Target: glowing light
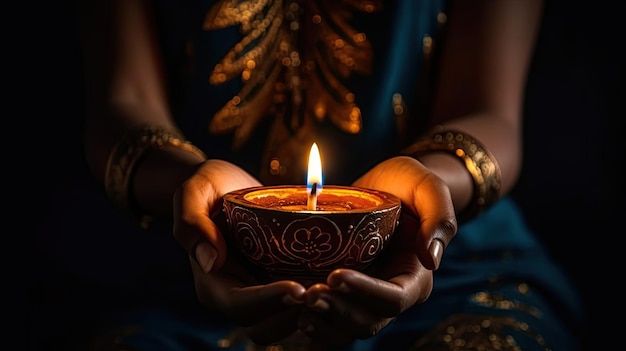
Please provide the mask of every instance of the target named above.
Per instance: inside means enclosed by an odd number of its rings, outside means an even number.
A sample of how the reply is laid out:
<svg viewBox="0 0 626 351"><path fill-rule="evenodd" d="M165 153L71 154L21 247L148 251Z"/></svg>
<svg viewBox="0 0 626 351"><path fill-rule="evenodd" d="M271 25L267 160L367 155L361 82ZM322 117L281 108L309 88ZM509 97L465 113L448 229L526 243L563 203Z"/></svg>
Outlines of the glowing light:
<svg viewBox="0 0 626 351"><path fill-rule="evenodd" d="M313 143L310 153L309 157L307 179L307 192L308 196L307 201L307 210L316 210L317 206L317 196L321 193L323 184L322 177L322 172L321 159L318 147L316 143Z"/></svg>

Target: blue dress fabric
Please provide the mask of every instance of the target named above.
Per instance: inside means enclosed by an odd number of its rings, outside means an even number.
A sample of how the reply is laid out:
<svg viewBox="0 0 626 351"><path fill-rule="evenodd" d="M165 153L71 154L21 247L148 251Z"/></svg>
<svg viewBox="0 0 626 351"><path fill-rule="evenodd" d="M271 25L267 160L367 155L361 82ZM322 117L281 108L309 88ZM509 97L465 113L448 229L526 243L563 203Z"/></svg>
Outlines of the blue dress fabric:
<svg viewBox="0 0 626 351"><path fill-rule="evenodd" d="M248 1L157 1L157 15L164 37L163 46L168 69L174 111L187 137L212 157L232 160L267 183L305 183L305 175L298 161L306 159L311 140L318 142L325 168L325 184L349 184L371 166L400 151L427 124L427 95L428 79L438 37L445 28L446 2L441 0L355 1L295 2L306 20L309 10L319 14L323 23L335 9L351 14L345 18L332 17L337 25L329 34L365 33L368 47L357 41L340 43L330 52L314 41L298 47L293 32L284 32L283 43L291 43L303 66L309 59L316 62L309 71L264 65L268 61L256 60L266 76L255 82L254 72L237 71L237 78L220 80L215 68L242 39L243 21L225 26L218 15L227 11L228 5L251 6ZM373 338L361 340L341 350L568 350L580 349L578 334L583 321L582 305L576 290L524 222L520 210L510 198L504 198L487 211L463 225L444 255L440 269L434 273L434 287L429 300L406 311ZM101 347L122 344L135 351L222 350L250 350L246 341L223 344L236 330L219 316L211 316L197 303L187 256L173 238L168 224L145 230L129 228L126 218L110 206L100 185L86 177L70 184L50 213L46 229L55 235L43 237L43 248L58 264L86 282L83 293L101 299L99 332L91 342ZM359 111L361 122L358 132L348 130L353 120L331 117L333 111L346 111L328 99L322 115L306 112L314 103L299 105L293 101L324 100L324 93L345 105L340 93L349 93L349 111ZM296 74L302 83L313 75L327 91L283 88L279 110L263 104L264 88L272 83L271 97L276 97L276 87L293 85ZM279 16L272 10L287 12L289 1L267 1L260 15L268 20ZM245 43L237 54L241 57L265 45L262 36ZM212 131L210 123L224 106L236 108L226 112L225 123ZM61 305L65 312L96 307L75 300ZM332 61L353 58L356 63L348 70ZM300 32L322 30L302 21ZM232 118L247 106L252 107L237 120ZM262 48L282 49L279 41ZM237 106L229 104L234 97L241 100ZM250 73L248 81L238 78ZM272 159L280 166L270 168Z"/></svg>

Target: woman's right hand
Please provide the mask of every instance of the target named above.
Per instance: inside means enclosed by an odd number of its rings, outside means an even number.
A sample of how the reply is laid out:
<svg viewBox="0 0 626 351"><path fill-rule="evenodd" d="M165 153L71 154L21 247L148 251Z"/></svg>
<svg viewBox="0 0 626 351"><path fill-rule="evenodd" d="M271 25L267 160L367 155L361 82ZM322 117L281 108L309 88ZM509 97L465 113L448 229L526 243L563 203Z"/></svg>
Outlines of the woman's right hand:
<svg viewBox="0 0 626 351"><path fill-rule="evenodd" d="M179 189L174 195L174 237L189 254L195 285L196 293L200 302L208 308L222 314L244 329L250 339L260 344L267 344L279 341L294 333L297 328L297 318L304 300L305 287L293 281L281 281L264 285L246 267L242 257L235 253L227 255L227 244L220 228L223 224L222 201L223 195L234 190L261 185L259 181L239 167L231 163L219 160L206 160L197 170Z"/></svg>

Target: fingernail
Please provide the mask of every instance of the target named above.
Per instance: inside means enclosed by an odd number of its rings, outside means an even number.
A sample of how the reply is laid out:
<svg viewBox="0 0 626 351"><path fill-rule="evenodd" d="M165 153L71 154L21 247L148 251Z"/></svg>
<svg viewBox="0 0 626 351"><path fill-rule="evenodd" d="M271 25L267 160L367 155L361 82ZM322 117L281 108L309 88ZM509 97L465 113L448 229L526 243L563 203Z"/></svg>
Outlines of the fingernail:
<svg viewBox="0 0 626 351"><path fill-rule="evenodd" d="M429 248L429 252L435 265L434 270L438 269L441 261L444 250L443 243L438 239L434 239L431 243Z"/></svg>
<svg viewBox="0 0 626 351"><path fill-rule="evenodd" d="M328 302L320 298L313 302L315 303L309 305L310 308L316 311L321 312L325 312L329 310L330 308L330 306Z"/></svg>
<svg viewBox="0 0 626 351"><path fill-rule="evenodd" d="M196 247L195 252L196 260L206 275L210 272L217 257L217 253L214 247L210 243L206 242L200 242Z"/></svg>

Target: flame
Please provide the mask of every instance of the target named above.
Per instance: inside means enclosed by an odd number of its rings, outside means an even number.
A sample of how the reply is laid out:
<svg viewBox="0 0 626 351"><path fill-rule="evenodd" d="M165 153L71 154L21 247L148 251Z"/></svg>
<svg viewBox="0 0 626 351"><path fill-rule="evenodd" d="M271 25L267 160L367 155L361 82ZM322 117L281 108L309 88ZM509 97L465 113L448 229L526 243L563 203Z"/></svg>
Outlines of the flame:
<svg viewBox="0 0 626 351"><path fill-rule="evenodd" d="M321 160L319 150L317 144L313 143L312 147L310 152L308 165L307 184L307 192L310 194L313 188L313 184L316 184L316 194L319 194L321 192L323 183L322 180L322 171Z"/></svg>

